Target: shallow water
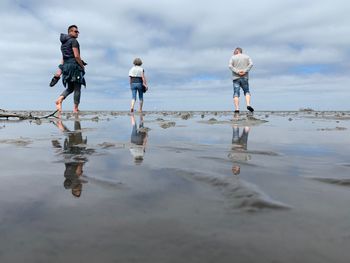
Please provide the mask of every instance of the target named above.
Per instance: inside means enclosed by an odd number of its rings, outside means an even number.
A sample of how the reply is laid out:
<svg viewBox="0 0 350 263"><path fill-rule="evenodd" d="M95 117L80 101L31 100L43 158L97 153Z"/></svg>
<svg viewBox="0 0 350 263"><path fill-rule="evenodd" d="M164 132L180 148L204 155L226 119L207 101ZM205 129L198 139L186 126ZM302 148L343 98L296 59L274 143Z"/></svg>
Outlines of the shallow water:
<svg viewBox="0 0 350 263"><path fill-rule="evenodd" d="M61 122L56 119L39 122L20 121L0 121L1 180L0 189L0 262L63 262L68 260L78 262L310 262L348 262L350 255L350 204L350 159L349 113L278 112L274 113L256 113L253 119L243 114L237 116L227 113L193 113L189 117L179 113L148 113L142 116L135 114L134 119L128 114L92 112L78 116L64 115Z"/></svg>

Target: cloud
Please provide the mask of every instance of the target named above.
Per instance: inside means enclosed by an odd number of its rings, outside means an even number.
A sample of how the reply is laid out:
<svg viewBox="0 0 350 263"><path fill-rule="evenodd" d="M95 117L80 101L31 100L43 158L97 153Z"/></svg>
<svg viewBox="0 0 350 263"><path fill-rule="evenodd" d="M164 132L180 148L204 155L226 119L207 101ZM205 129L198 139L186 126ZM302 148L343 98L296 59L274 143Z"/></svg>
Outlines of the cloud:
<svg viewBox="0 0 350 263"><path fill-rule="evenodd" d="M127 73L135 57L141 57L153 91L146 96L146 108L177 109L231 109L232 90L228 62L234 47L241 46L254 62L250 81L255 93L253 97L257 107L263 109L297 109L313 100L313 107L321 109L326 105L330 109L350 109L345 100L334 101L321 94L328 94L331 85L333 94L343 97L347 95L345 87L349 85L349 80L346 76L349 66L349 45L350 39L348 10L350 5L346 0L323 1L278 0L254 1L249 4L230 0L206 1L163 1L159 0L141 1L134 0L124 1L86 1L82 4L72 5L72 1L4 0L0 2L0 50L3 62L0 66L2 80L0 86L1 93L0 108L52 108L55 97L59 95L61 89L49 89L47 85L61 60L59 34L66 31L67 25L78 24L81 33L79 39L82 57L88 62L87 73L88 89L83 93L82 107L88 109L115 109L120 105L127 110L130 98ZM290 98L298 98L299 102Z"/></svg>

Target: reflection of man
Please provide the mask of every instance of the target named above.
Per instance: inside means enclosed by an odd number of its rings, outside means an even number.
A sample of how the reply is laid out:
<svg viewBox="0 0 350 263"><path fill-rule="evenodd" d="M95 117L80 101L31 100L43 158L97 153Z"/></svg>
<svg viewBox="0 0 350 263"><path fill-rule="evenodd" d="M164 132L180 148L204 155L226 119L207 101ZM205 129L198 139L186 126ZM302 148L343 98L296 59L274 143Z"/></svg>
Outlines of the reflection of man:
<svg viewBox="0 0 350 263"><path fill-rule="evenodd" d="M250 155L246 154L247 148L248 136L250 129L249 127L244 127L242 132L240 135L240 129L238 126L234 126L233 129L231 152L228 156L234 163L246 162L246 161L250 160ZM240 174L240 165L236 164L235 163L232 167L232 173L236 175Z"/></svg>
<svg viewBox="0 0 350 263"><path fill-rule="evenodd" d="M82 190L82 182L80 178L82 176L83 172L82 167L83 169L83 163L75 162L71 162L73 163L65 163L65 170L64 175L66 179L65 178L64 185L65 189L71 189L72 193L72 195L76 197L80 197Z"/></svg>
<svg viewBox="0 0 350 263"><path fill-rule="evenodd" d="M72 195L76 197L80 197L82 190L82 183L85 183L82 179L83 171L83 165L87 160L84 155L86 152L86 147L84 146L88 140L82 137L80 121L75 119L74 126L74 131L70 131L62 122L61 120L58 120L56 124L59 129L66 134L67 134L67 138L65 138L63 149L58 141L52 141L53 147L61 149L62 153L64 157L65 167L64 177L65 177L64 185L65 189L71 189Z"/></svg>
<svg viewBox="0 0 350 263"><path fill-rule="evenodd" d="M140 114L140 124L138 127L133 113L131 116L132 131L131 136L131 140L130 151L134 159L135 164L141 164L143 160L147 141L147 132L143 126L143 116L144 115Z"/></svg>

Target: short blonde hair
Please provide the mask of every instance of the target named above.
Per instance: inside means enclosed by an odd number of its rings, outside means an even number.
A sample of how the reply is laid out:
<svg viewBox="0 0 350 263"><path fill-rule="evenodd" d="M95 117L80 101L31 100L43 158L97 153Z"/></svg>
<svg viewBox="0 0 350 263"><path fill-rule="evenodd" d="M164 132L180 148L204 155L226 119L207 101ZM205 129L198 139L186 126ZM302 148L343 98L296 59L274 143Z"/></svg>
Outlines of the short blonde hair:
<svg viewBox="0 0 350 263"><path fill-rule="evenodd" d="M142 64L142 60L139 58L135 58L133 62L134 65L137 66L141 66Z"/></svg>

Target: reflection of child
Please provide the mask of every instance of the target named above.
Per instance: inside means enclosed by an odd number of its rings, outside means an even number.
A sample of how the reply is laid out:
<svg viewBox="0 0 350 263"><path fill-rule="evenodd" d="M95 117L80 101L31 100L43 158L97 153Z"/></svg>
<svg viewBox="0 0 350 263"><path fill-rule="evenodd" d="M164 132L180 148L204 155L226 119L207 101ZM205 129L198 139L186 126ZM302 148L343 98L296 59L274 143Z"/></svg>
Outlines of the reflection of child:
<svg viewBox="0 0 350 263"><path fill-rule="evenodd" d="M48 85L51 87L52 87L57 84L57 83L59 80L62 74L63 63L63 60L61 61L61 65L60 63L56 72L51 80L50 84ZM87 64L86 62L82 60L83 65L86 66Z"/></svg>

